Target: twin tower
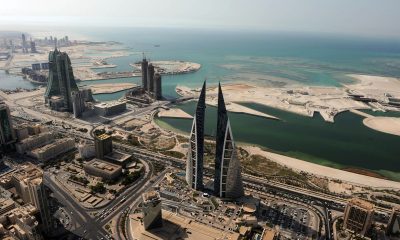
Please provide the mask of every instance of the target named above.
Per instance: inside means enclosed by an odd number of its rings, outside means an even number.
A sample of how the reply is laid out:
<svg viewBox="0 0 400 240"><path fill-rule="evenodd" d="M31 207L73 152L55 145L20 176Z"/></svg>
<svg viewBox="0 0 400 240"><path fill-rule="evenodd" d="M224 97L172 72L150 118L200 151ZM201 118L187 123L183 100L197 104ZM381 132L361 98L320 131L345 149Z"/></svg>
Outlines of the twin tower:
<svg viewBox="0 0 400 240"><path fill-rule="evenodd" d="M243 185L241 175L241 168L239 159L238 159L235 145L227 112L220 83L218 88L218 99L217 124L215 162L214 185L213 191L216 196L226 199L235 199L244 195ZM204 167L203 163L204 151L204 128L205 116L206 82L204 82L200 95L193 121L190 137L188 157L186 165L186 181L191 188L202 191L204 187L203 182L203 175Z"/></svg>

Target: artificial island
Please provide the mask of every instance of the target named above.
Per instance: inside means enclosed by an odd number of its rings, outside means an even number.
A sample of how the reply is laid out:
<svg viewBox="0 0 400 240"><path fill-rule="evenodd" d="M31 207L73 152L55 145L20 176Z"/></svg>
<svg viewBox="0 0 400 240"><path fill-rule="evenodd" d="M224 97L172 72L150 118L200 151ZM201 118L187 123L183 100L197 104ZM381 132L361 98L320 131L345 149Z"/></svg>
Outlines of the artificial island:
<svg viewBox="0 0 400 240"><path fill-rule="evenodd" d="M400 206L399 183L325 167L296 162L287 157L236 143L228 112L240 112L279 121L278 117L259 112L239 104L241 98L310 116L317 111L328 121L333 122L335 114L349 110L359 114L365 114L356 109L396 110L398 105L397 83L393 80L375 78L372 84L370 77L359 77L360 83L338 88L298 87L284 88L262 88L244 84L221 84L207 88L206 81L200 90L179 86L176 91L182 96L171 100L163 97L162 76L167 72L162 66L166 62L149 62L144 56L139 63L131 64L141 70L127 73L141 77L141 84L129 87L121 100L109 102L97 102L93 96L94 88L77 84L77 78L91 79L75 73L88 72L87 68L82 72L73 67L68 51L69 39L64 37L65 48L43 47L31 43L31 53L47 51L47 59L30 67L14 65L14 58L31 59L25 36L19 46L11 45L12 53L1 63L12 72L17 68L30 78L41 78L45 87L30 91L1 91L0 117L1 163L0 190L0 234L11 239L51 239L70 237L90 239L341 239L396 239L399 235ZM190 118L192 122L189 136L166 130L157 125L154 120L155 115L166 117ZM216 136L205 136L204 126L209 119L204 115L207 105L217 107ZM195 112L192 116L174 107L178 102L197 101ZM178 73L191 73L201 65L183 62ZM387 126L382 130L381 119L366 120L366 125L385 131L395 131ZM95 74L96 78L106 76Z"/></svg>

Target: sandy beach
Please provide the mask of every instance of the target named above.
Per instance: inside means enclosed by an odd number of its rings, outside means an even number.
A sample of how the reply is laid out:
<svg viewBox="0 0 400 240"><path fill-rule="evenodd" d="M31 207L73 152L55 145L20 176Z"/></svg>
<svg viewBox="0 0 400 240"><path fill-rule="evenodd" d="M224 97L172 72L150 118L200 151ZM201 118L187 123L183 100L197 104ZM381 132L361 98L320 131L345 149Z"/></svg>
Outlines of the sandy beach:
<svg viewBox="0 0 400 240"><path fill-rule="evenodd" d="M166 110L167 109L163 109L158 112L158 117L176 118L188 119L192 119L193 117L187 113L182 110L178 108L173 108Z"/></svg>
<svg viewBox="0 0 400 240"><path fill-rule="evenodd" d="M280 164L288 167L298 171L302 171L306 172L323 177L327 177L333 179L338 179L346 182L353 183L358 185L374 187L379 188L391 188L400 189L400 183L398 182L382 179L372 177L341 170L320 165L301 160L295 158L289 157L274 153L264 151L258 147L250 146L244 146L243 148L253 155L260 155L265 157Z"/></svg>
<svg viewBox="0 0 400 240"><path fill-rule="evenodd" d="M392 117L369 117L371 118L366 118L363 120L363 124L368 127L375 130L386 133L395 135L400 136L400 118Z"/></svg>

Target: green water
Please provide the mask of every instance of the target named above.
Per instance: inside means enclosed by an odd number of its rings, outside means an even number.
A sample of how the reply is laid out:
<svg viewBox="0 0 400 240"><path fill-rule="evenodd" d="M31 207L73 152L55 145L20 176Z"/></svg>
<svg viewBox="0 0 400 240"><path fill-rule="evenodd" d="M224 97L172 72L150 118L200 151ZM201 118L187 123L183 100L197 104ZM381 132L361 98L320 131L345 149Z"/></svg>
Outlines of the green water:
<svg viewBox="0 0 400 240"><path fill-rule="evenodd" d="M390 179L400 181L400 164L398 164L400 152L400 137L378 132L365 127L362 123L362 117L348 112L342 113L337 116L334 124L325 122L319 114L311 118L252 103L243 103L243 105L259 111L279 117L280 121L242 114L234 113L229 114L235 141L258 145L263 148L318 164L338 168L352 167L370 170L381 174ZM189 134L192 120L167 118L159 118L155 120L163 127ZM208 106L206 112L206 122L205 126L207 134L215 135L216 125L216 108ZM192 116L195 108L196 102L190 102L177 106Z"/></svg>

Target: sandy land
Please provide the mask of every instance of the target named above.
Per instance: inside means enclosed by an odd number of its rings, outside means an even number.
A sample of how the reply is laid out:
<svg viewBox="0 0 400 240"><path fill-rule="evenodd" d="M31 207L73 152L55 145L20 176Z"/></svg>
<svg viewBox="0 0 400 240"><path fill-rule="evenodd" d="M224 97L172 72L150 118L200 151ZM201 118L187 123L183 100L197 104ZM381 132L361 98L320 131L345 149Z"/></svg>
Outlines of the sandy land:
<svg viewBox="0 0 400 240"><path fill-rule="evenodd" d="M246 146L243 148L251 154L255 155L255 154L263 156L282 165L284 165L295 170L308 172L312 174L333 179L338 179L343 181L360 185L365 186L380 188L393 188L400 189L400 183L398 182L382 179L367 176L345 171L324 166L312 163L294 158L285 156L279 154L267 152L262 150L258 147L250 146Z"/></svg>
<svg viewBox="0 0 400 240"><path fill-rule="evenodd" d="M386 99L385 94L389 94L395 97L400 97L400 78L384 77L380 76L360 75L356 75L354 74L349 76L357 80L357 83L351 84L343 85L354 93L359 94L363 94L367 96L376 98L383 101Z"/></svg>
<svg viewBox="0 0 400 240"><path fill-rule="evenodd" d="M91 89L93 94L105 94L119 92L125 90L130 89L137 86L136 84L130 83L107 83L105 84L99 84L89 85L87 86Z"/></svg>
<svg viewBox="0 0 400 240"><path fill-rule="evenodd" d="M245 113L269 118L274 117L240 105L241 102L249 102L267 106L302 115L312 117L315 112L319 112L325 121L330 122L334 122L334 118L338 113L354 109L370 109L370 106L358 101L353 100L349 98L345 88L329 87L311 87L275 88L258 86L247 84L235 83L233 84L223 84L222 87L224 94L225 101L228 106L228 111ZM199 89L192 89L182 86L176 86L176 92L183 97L192 97L196 98L199 94ZM218 91L218 87L209 87L207 90L207 102L211 105L215 105Z"/></svg>
<svg viewBox="0 0 400 240"><path fill-rule="evenodd" d="M194 118L193 117L184 111L180 109L176 108L172 108L167 110L165 109L163 109L158 112L158 117L176 118L190 119Z"/></svg>
<svg viewBox="0 0 400 240"><path fill-rule="evenodd" d="M363 121L364 125L375 130L386 133L395 135L400 136L400 118L392 117L372 117L368 118L365 118Z"/></svg>

